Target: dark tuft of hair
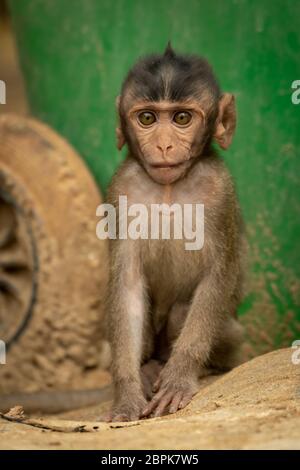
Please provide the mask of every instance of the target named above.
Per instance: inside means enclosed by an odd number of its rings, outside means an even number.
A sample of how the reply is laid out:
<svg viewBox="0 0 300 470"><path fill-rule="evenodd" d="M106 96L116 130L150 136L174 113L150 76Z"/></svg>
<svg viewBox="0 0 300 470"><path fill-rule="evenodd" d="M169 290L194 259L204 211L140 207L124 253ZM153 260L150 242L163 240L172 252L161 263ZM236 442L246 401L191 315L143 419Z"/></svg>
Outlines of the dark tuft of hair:
<svg viewBox="0 0 300 470"><path fill-rule="evenodd" d="M178 101L193 97L201 101L201 94L209 90L213 100L217 102L221 94L219 86L212 69L207 60L202 57L195 55L189 55L177 54L172 47L169 41L163 54L154 54L143 57L132 67L123 83L121 93L123 95L129 87L131 92L137 98L153 101L158 101L166 99L173 101Z"/></svg>
<svg viewBox="0 0 300 470"><path fill-rule="evenodd" d="M172 42L168 41L166 48L164 52L164 57L173 58L174 58L176 54L171 45L171 43Z"/></svg>

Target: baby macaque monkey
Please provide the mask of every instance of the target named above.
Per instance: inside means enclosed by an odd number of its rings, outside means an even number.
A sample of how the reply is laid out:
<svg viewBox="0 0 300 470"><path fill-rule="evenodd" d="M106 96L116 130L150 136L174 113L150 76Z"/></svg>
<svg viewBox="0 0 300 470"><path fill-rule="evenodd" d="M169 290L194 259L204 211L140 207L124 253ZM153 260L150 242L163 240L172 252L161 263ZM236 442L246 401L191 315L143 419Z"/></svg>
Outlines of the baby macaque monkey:
<svg viewBox="0 0 300 470"><path fill-rule="evenodd" d="M128 206L138 203L149 207L153 204L204 204L204 245L200 250L186 250L185 239L136 239L120 237L110 240L110 291L108 300L107 327L112 350L112 371L114 387L114 404L107 421L125 421L177 412L188 404L197 391L200 378L214 371L226 371L238 364L238 348L242 339L242 329L237 320L237 310L242 294L242 264L244 239L239 208L232 180L222 160L212 146L213 140L223 149L227 149L231 142L236 124L234 95L222 93L207 60L197 56L176 54L169 43L164 54L147 56L139 60L128 73L117 101L120 124L117 130L117 141L119 150L127 143L128 155L113 178L108 193L108 202L114 205L118 218L125 217L119 205L119 196L127 196Z"/></svg>

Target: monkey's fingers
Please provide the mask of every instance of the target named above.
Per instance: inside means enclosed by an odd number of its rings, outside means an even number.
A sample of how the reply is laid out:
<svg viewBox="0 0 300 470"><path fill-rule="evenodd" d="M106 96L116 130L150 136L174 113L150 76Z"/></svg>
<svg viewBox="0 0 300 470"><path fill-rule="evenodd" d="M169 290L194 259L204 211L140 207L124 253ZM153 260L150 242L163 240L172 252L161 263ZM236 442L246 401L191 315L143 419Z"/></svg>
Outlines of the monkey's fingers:
<svg viewBox="0 0 300 470"><path fill-rule="evenodd" d="M152 413L153 417L157 417L165 415L167 411L171 414L174 413L188 405L192 399L194 393L188 392L179 391L177 392L172 391L170 392L166 392L159 402L156 405L156 410Z"/></svg>
<svg viewBox="0 0 300 470"><path fill-rule="evenodd" d="M142 413L142 417L146 417L150 415L154 410L157 406L159 402L165 393L165 390L161 390L157 394L156 393L152 399L144 409Z"/></svg>
<svg viewBox="0 0 300 470"><path fill-rule="evenodd" d="M115 414L117 415L113 415L110 421L111 422L125 422L133 420L138 419L133 417L132 419L128 416L125 414Z"/></svg>
<svg viewBox="0 0 300 470"><path fill-rule="evenodd" d="M106 412L99 417L99 421L103 421L108 423L111 422L122 422L129 421L129 417L124 413L114 413L111 409L111 411Z"/></svg>
<svg viewBox="0 0 300 470"><path fill-rule="evenodd" d="M194 393L189 392L184 395L179 405L179 409L182 409L186 407L191 401L194 395Z"/></svg>
<svg viewBox="0 0 300 470"><path fill-rule="evenodd" d="M183 408L187 406L191 401L194 394L192 391L185 391L181 390L177 391L170 391L163 389L156 393L150 402L144 410L142 414L143 418L149 416L156 417L165 415L167 412L174 413Z"/></svg>
<svg viewBox="0 0 300 470"><path fill-rule="evenodd" d="M162 381L162 375L160 374L155 382L153 386L153 391L154 393L158 392L159 388L160 389Z"/></svg>
<svg viewBox="0 0 300 470"><path fill-rule="evenodd" d="M172 413L170 414L177 412L180 408L180 404L182 403L183 397L183 393L184 392L180 391L175 394L169 407L169 413Z"/></svg>
<svg viewBox="0 0 300 470"><path fill-rule="evenodd" d="M171 390L171 392L167 392L161 399L157 405L157 406L153 414L154 417L159 417L165 414L166 414L167 410L168 410L169 406L173 399L174 394Z"/></svg>

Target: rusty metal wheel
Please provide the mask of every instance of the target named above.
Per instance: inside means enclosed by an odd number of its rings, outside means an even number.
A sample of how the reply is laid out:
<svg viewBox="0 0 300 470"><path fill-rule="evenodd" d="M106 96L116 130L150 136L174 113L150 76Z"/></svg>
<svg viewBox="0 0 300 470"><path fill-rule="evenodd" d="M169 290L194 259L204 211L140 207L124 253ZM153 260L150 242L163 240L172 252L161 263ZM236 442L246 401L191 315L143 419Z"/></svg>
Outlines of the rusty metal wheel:
<svg viewBox="0 0 300 470"><path fill-rule="evenodd" d="M30 228L27 224L21 208L16 205L4 188L4 182L2 181L0 193L0 319L1 339L6 343L7 351L13 342L17 340L19 336L25 328L32 312L36 294L36 288L37 256Z"/></svg>
<svg viewBox="0 0 300 470"><path fill-rule="evenodd" d="M101 202L101 197L92 177L81 159L65 140L47 126L33 119L11 115L1 115L0 120L0 337L9 346L6 365L0 367L0 393L18 390L34 390L52 387L80 387L86 372L96 370L103 365L102 358L102 319L104 311L105 289L107 281L107 243L96 238L96 208Z"/></svg>

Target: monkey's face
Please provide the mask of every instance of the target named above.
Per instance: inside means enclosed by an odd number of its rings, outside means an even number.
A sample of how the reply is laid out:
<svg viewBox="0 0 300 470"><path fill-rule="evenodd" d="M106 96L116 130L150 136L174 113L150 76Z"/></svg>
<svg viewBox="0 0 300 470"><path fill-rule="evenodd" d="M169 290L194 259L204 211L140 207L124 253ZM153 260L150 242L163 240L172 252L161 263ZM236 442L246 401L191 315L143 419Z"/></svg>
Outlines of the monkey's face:
<svg viewBox="0 0 300 470"><path fill-rule="evenodd" d="M195 101L176 102L166 101L155 102L151 101L142 101L134 104L129 110L126 117L127 125L126 139L134 156L140 160L150 177L155 181L161 184L170 184L182 177L190 166L193 159L201 153L205 131L205 113Z"/></svg>
<svg viewBox="0 0 300 470"><path fill-rule="evenodd" d="M184 176L196 158L201 156L207 143L214 138L222 149L227 149L231 142L235 128L236 120L234 97L228 93L224 93L219 100L215 116L212 121L212 111L214 104L210 97L210 93L202 94L201 99L187 99L183 101L171 101L167 100L153 101L142 101L132 97L128 94L121 104L118 98L117 103L121 124L117 129L118 148L120 149L127 142L131 155L139 160L151 178L161 184L171 184Z"/></svg>
<svg viewBox="0 0 300 470"><path fill-rule="evenodd" d="M222 94L216 79L210 66L206 60L199 56L177 54L169 44L163 55L153 54L140 59L129 71L122 85L121 93L116 102L121 125L117 129L117 145L120 150L125 143L129 148L129 154L140 162L153 180L162 184L170 184L183 177L192 165L196 158L201 157L204 151L208 151L213 137L223 150L229 147L232 139L236 123L234 100L233 95L226 93Z"/></svg>

